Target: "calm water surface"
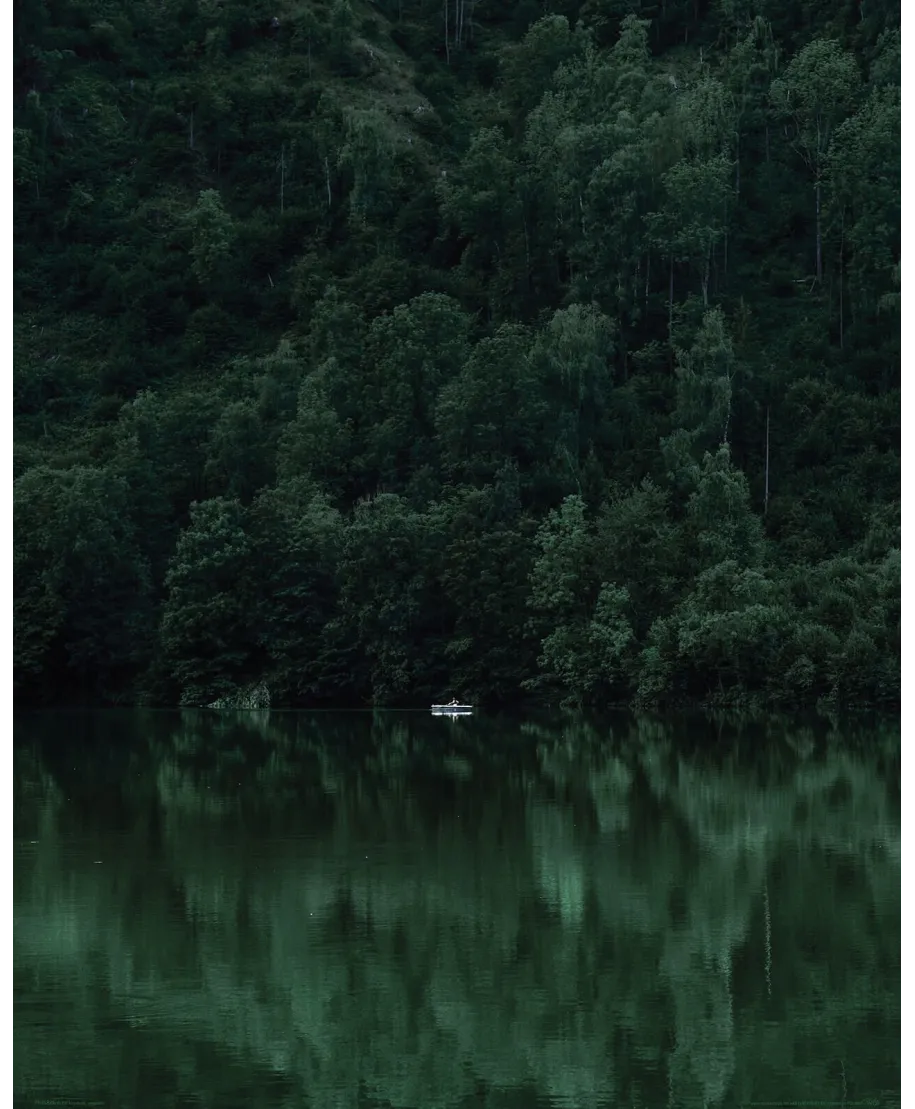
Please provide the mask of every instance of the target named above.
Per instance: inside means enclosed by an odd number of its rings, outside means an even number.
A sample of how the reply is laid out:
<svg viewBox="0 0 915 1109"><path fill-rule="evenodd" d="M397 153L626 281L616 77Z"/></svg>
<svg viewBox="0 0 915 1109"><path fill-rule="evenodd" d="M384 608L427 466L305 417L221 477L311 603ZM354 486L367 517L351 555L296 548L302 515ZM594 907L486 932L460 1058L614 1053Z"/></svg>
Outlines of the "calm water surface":
<svg viewBox="0 0 915 1109"><path fill-rule="evenodd" d="M577 1107L723 1107L798 1102L898 1106L900 1051L900 817L898 721L848 724L618 718L542 723L400 714L123 713L21 715L15 723L15 1092L18 1106L61 1099L127 1109L176 1106L443 1109Z"/></svg>

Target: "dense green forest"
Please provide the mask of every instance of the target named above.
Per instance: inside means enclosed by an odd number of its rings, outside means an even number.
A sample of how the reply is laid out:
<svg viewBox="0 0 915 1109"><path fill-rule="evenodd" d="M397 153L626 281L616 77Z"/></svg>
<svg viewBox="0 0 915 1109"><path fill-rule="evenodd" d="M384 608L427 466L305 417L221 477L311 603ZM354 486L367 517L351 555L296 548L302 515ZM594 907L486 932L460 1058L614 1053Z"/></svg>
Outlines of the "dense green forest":
<svg viewBox="0 0 915 1109"><path fill-rule="evenodd" d="M14 26L15 324L15 686L21 703L67 699L197 705L265 679L277 704L421 703L451 693L492 704L524 697L579 703L741 700L895 702L900 688L900 38L897 0L373 0L18 0Z"/></svg>

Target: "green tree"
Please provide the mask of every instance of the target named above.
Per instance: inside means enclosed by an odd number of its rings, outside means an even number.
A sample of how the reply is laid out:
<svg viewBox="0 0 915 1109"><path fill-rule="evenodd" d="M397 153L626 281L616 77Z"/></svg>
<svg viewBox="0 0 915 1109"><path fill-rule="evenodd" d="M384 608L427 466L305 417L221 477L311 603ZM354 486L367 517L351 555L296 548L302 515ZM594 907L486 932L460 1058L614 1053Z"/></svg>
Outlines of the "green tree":
<svg viewBox="0 0 915 1109"><path fill-rule="evenodd" d="M312 477L340 490L347 465L351 442L351 432L348 424L342 424L330 401L330 387L327 383L340 375L336 360L332 357L303 378L299 391L296 417L283 428L279 449L278 470L282 478Z"/></svg>
<svg viewBox="0 0 915 1109"><path fill-rule="evenodd" d="M708 308L712 263L715 249L727 233L729 214L732 210L730 174L730 162L727 156L719 154L702 161L681 161L663 176L665 201L660 212L650 213L648 220L654 242L671 261L689 262L699 274L704 306Z"/></svg>
<svg viewBox="0 0 915 1109"><path fill-rule="evenodd" d="M97 696L111 696L132 679L149 654L150 586L149 569L139 549L126 481L107 470L79 465L61 469L36 465L14 482L14 514L17 538L14 548L14 681L27 694L54 677L69 691L80 687Z"/></svg>
<svg viewBox="0 0 915 1109"><path fill-rule="evenodd" d="M564 498L560 508L553 510L538 530L535 540L536 557L531 571L529 604L532 614L532 627L540 641L539 674L525 684L530 688L554 688L565 698L581 701L592 691L597 676L589 637L591 618L600 593L594 557L594 536L583 499L576 494ZM602 622L607 624L611 641L617 597L611 593L607 598Z"/></svg>
<svg viewBox="0 0 915 1109"><path fill-rule="evenodd" d="M167 595L163 608L159 636L165 671L180 692L181 705L200 705L234 692L238 684L253 677L258 660L253 645L251 590L251 541L246 530L243 511L238 501L221 498L192 503L189 524L181 533L166 576Z"/></svg>
<svg viewBox="0 0 915 1109"><path fill-rule="evenodd" d="M779 113L792 121L794 129L792 143L813 179L815 197L816 237L815 272L817 280L822 280L822 188L830 139L835 126L841 122L852 108L860 83L859 69L853 56L834 41L818 38L809 43L789 63L783 76L773 81L771 88L772 102Z"/></svg>
<svg viewBox="0 0 915 1109"><path fill-rule="evenodd" d="M736 121L736 108L733 97L725 85L715 77L705 73L684 91L677 104L678 123L684 130L685 145L688 152L695 159L701 161L720 155L729 156L733 151Z"/></svg>
<svg viewBox="0 0 915 1109"><path fill-rule="evenodd" d="M626 17L636 15L643 6L642 0L585 0L581 7L581 21L592 32L597 43L603 46L610 46L618 38L622 24Z"/></svg>
<svg viewBox="0 0 915 1109"><path fill-rule="evenodd" d="M255 400L234 401L224 408L211 432L207 448L207 461L205 465L205 474L208 486L216 493L248 504L257 491L272 480L274 468L268 435Z"/></svg>
<svg viewBox="0 0 915 1109"><path fill-rule="evenodd" d="M618 695L624 690L633 635L630 619L628 590L610 582L599 583L595 572L594 537L585 517L584 501L572 495L543 523L536 536L537 556L530 575L531 591L528 603L533 612L533 626L543 632L538 662L539 674L523 683L526 688L558 692L564 703L582 704Z"/></svg>
<svg viewBox="0 0 915 1109"><path fill-rule="evenodd" d="M672 145L667 123L663 117L654 115L642 121L631 115L620 113L617 147L595 170L588 183L584 199L584 217L587 233L583 246L583 258L597 298L602 305L615 304L621 326L637 325L646 309L651 286L652 271L651 244L647 223L649 216L661 203L659 174L669 163Z"/></svg>
<svg viewBox="0 0 915 1109"><path fill-rule="evenodd" d="M489 277L502 264L509 234L520 218L520 205L515 182L516 172L509 144L497 128L486 128L475 135L458 168L440 181L438 190L443 216L453 222L460 234L471 240L462 257L462 265Z"/></svg>
<svg viewBox="0 0 915 1109"><path fill-rule="evenodd" d="M461 480L480 485L490 481L506 459L516 458L525 470L531 466L540 449L538 430L548 411L543 385L531 360L531 333L519 325L502 324L493 336L485 338L475 345L457 377L443 385L436 398L435 427L446 472Z"/></svg>
<svg viewBox="0 0 915 1109"><path fill-rule="evenodd" d="M438 293L426 293L395 309L391 315L379 317L371 324L366 342L366 371L359 428L367 469L389 488L404 488L404 471L437 462L434 440L434 403L441 388L458 375L468 355L469 319L454 299Z"/></svg>
<svg viewBox="0 0 915 1109"><path fill-rule="evenodd" d="M747 27L744 20L738 20L738 26L743 25L747 28L726 56L724 81L733 105L735 181L735 202L739 200L741 193L741 160L746 157L745 140L749 133L764 129L769 103L769 89L778 65L778 47L774 39L771 26L761 15L756 15ZM732 0L723 0L728 5Z"/></svg>
<svg viewBox="0 0 915 1109"><path fill-rule="evenodd" d="M439 580L444 596L440 602L453 617L453 633L445 648L450 677L447 687L474 698L500 701L512 697L523 678L533 673L537 646L526 628L526 612L534 523L521 507L519 472L514 464L506 463L496 471L493 482L480 489L462 488L429 510L429 532L442 533Z"/></svg>
<svg viewBox="0 0 915 1109"><path fill-rule="evenodd" d="M615 328L612 321L595 307L575 304L554 313L535 345L533 356L542 366L547 400L553 413L554 465L576 488L579 482L581 462L596 441L612 382L615 347Z"/></svg>
<svg viewBox="0 0 915 1109"><path fill-rule="evenodd" d="M696 435L698 441L708 448L728 444L733 406L734 382L738 367L733 345L722 310L717 307L705 313L702 324L689 351L677 350L677 409L674 418L678 424Z"/></svg>
<svg viewBox="0 0 915 1109"><path fill-rule="evenodd" d="M690 495L686 506L685 537L697 572L732 559L741 568L758 566L764 555L762 520L752 512L748 485L745 475L732 464L729 448L723 443L714 454L706 453L698 470L695 490Z"/></svg>
<svg viewBox="0 0 915 1109"><path fill-rule="evenodd" d="M827 195L827 210L838 227L839 243L840 283L848 273L852 295L852 307L863 313L875 314L882 297L894 290L901 254L901 192L900 93L898 87L890 86L874 90L857 113L843 122L832 135L824 172ZM844 311L840 284L840 345L844 344Z"/></svg>
<svg viewBox="0 0 915 1109"><path fill-rule="evenodd" d="M785 595L785 590L759 570L743 569L734 560L727 560L701 572L694 586L672 615L677 637L676 667L680 670L686 687L693 692L707 692L717 684L717 693L736 690L749 691L778 687L784 676L784 656L796 617Z"/></svg>
<svg viewBox="0 0 915 1109"><path fill-rule="evenodd" d="M207 490L206 467L211 432L218 420L219 398L214 392L190 389L161 393L151 390L143 391L121 409L115 434L117 455L133 487L145 491L140 495L154 502L163 492L170 502L173 518L183 520L191 501L205 498Z"/></svg>
<svg viewBox="0 0 915 1109"><path fill-rule="evenodd" d="M449 631L441 605L434 600L432 590L436 575L436 561L427 539L424 519L396 494L384 493L358 504L344 533L338 572L340 587L340 618L347 640L356 643L368 669L368 691L377 702L384 704L447 687L447 671L443 664L444 643Z"/></svg>
<svg viewBox="0 0 915 1109"><path fill-rule="evenodd" d="M600 511L597 528L597 558L601 576L625 588L630 598L634 633L642 639L656 614L668 610L682 575L677 530L671 518L669 507L669 494L646 478L638 487L612 498Z"/></svg>
<svg viewBox="0 0 915 1109"><path fill-rule="evenodd" d="M353 75L355 62L354 58L353 41L356 28L355 15L349 0L333 0L329 16L327 40L328 57L334 72L342 76Z"/></svg>
<svg viewBox="0 0 915 1109"><path fill-rule="evenodd" d="M324 380L333 408L344 422L350 419L356 421L362 412L363 398L361 391L363 358L367 337L367 323L360 308L348 300L335 285L329 285L315 305L311 319L306 347L310 363L315 368L331 358L335 359L336 371L332 377Z"/></svg>
<svg viewBox="0 0 915 1109"><path fill-rule="evenodd" d="M253 555L259 594L257 603L259 640L265 658L271 691L280 703L326 697L341 689L348 690L359 672L350 670L351 653L339 650L333 634L338 602L336 567L342 551L343 520L316 485L306 477L293 477L259 493L249 513Z"/></svg>
<svg viewBox="0 0 915 1109"><path fill-rule="evenodd" d="M579 31L571 30L567 17L551 13L536 21L528 30L520 43L506 47L502 55L500 67L501 83L507 100L517 119L522 120L538 103L557 68L582 50L585 44L585 36Z"/></svg>
<svg viewBox="0 0 915 1109"><path fill-rule="evenodd" d="M215 289L225 281L227 267L232 259L235 236L233 221L225 209L219 193L216 189L207 189L200 192L196 205L190 215L192 234L191 256L193 272L202 285L209 290Z"/></svg>
<svg viewBox="0 0 915 1109"><path fill-rule="evenodd" d="M349 170L352 175L352 185L349 196L351 217L360 224L370 217L380 218L388 209L394 163L394 151L384 115L375 109L353 109L346 114L345 140L338 154L338 166Z"/></svg>

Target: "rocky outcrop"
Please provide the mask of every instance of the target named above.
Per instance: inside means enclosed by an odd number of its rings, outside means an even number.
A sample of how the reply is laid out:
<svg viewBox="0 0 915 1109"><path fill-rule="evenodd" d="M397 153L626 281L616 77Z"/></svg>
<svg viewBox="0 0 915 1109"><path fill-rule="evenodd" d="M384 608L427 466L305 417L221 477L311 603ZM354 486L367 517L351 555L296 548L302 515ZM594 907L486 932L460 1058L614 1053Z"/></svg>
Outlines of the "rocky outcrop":
<svg viewBox="0 0 915 1109"><path fill-rule="evenodd" d="M211 703L207 707L211 709L236 710L260 710L270 708L271 702L270 692L265 682L261 681Z"/></svg>

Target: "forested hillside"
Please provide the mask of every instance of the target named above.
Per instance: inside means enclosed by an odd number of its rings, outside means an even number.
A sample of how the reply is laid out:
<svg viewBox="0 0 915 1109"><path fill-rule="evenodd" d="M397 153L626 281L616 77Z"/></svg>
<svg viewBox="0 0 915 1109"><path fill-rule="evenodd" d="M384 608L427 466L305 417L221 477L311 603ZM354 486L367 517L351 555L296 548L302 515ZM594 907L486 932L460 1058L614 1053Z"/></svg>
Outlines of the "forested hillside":
<svg viewBox="0 0 915 1109"><path fill-rule="evenodd" d="M201 704L263 678L278 704L422 703L452 693L488 703L533 696L583 703L766 699L891 702L899 696L900 552L900 6L893 0L437 0L19 0L15 17L15 680L19 699Z"/></svg>

